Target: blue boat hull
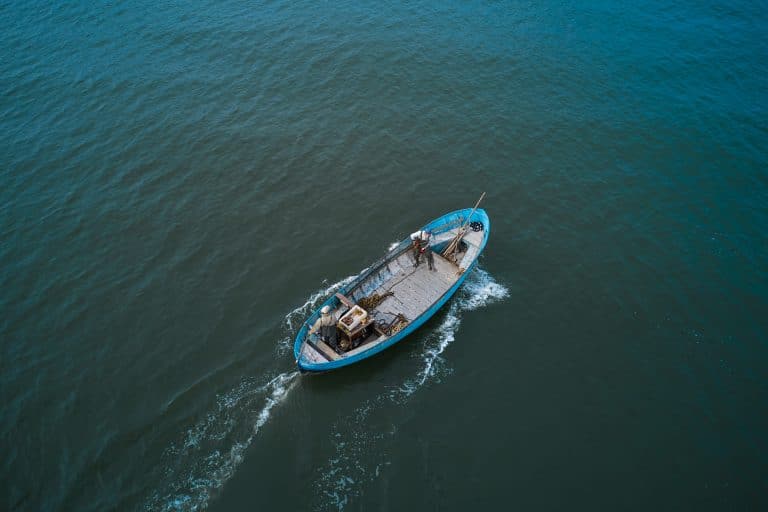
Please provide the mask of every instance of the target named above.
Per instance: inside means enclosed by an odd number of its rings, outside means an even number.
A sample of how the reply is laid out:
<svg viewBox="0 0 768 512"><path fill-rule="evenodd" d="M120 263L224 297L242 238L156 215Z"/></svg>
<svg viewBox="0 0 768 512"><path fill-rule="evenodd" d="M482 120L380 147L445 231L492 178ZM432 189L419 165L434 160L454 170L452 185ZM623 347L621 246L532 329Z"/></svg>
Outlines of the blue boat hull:
<svg viewBox="0 0 768 512"><path fill-rule="evenodd" d="M487 243L490 233L490 221L485 210L477 209L472 215L469 222L481 222L483 226L483 238L476 255L451 287L421 315L414 319L401 331L382 342L361 353L333 361L315 363L304 361L300 358L301 348L312 321L318 317L320 308L326 305L334 306L339 300L332 296L318 308L302 326L296 337L294 345L294 353L299 369L303 372L323 372L351 365L380 353L413 333L445 305L461 286L476 264L478 258ZM470 214L471 209L464 209L455 211L442 216L425 225L423 229L435 231L446 225ZM365 278L365 273L339 292L344 294L346 289L351 289L361 280ZM407 245L407 238L400 245Z"/></svg>

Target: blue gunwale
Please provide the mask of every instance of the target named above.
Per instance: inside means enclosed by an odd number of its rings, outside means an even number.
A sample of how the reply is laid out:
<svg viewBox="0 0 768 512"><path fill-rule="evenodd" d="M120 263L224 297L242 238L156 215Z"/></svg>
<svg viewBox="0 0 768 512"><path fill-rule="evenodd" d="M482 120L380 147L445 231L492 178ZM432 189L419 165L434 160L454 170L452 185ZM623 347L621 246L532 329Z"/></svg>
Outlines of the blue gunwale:
<svg viewBox="0 0 768 512"><path fill-rule="evenodd" d="M321 363L309 363L300 360L301 347L309 327L319 315L320 309L326 305L334 306L338 305L338 299L333 295L317 308L303 324L296 336L294 344L294 356L301 372L322 372L347 366L368 358L390 347L412 333L433 316L455 293L475 266L480 255L486 246L490 233L490 220L484 209L478 209L471 215L470 222L477 221L484 223L484 235L478 251L471 263L453 285L431 306L421 315L415 319L404 329L385 341L374 346L370 349L349 357ZM454 223L460 217L464 218L471 213L472 208L452 211L426 224L422 229L429 229L436 233L441 232L441 227ZM386 260L393 255L389 253L384 259L380 260L356 277L354 281L338 291L344 295L348 289L352 289L378 267L381 262ZM408 251L409 241L407 237L399 243L399 248L394 252Z"/></svg>

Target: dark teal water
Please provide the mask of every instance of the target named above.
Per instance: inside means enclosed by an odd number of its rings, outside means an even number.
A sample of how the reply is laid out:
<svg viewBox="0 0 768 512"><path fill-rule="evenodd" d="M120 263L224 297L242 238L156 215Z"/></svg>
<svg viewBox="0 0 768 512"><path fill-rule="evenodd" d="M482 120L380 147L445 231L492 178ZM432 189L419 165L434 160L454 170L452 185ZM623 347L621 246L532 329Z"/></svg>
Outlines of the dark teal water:
<svg viewBox="0 0 768 512"><path fill-rule="evenodd" d="M8 0L0 9L0 510L494 510L762 510L768 505L768 127L768 6L763 2L433 2L141 1L56 3ZM329 293L421 224L447 211L471 206L483 190L494 230L479 267L453 302L410 339L360 366L314 378L295 374L290 346L297 324Z"/></svg>

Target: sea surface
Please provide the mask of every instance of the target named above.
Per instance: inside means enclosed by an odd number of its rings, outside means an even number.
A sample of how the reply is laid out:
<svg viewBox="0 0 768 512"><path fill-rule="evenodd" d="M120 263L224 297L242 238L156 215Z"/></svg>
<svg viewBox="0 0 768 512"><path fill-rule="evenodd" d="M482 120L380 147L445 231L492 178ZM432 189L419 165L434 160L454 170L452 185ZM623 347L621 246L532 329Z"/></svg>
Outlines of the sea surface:
<svg viewBox="0 0 768 512"><path fill-rule="evenodd" d="M334 1L137 0L56 2L0 0L0 511L164 511L637 510L768 511L768 4L764 1ZM483 191L493 232L478 266L446 307L408 339L365 363L319 376L299 375L291 344L298 326L315 307L398 241L442 213L472 206Z"/></svg>

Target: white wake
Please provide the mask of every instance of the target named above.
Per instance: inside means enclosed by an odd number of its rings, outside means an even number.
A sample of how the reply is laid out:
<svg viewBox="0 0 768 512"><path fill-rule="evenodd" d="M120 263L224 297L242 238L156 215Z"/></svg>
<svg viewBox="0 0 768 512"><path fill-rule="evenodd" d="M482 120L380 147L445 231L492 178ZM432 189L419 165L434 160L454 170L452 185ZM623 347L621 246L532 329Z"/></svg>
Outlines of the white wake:
<svg viewBox="0 0 768 512"><path fill-rule="evenodd" d="M242 461L245 452L272 415L275 408L286 401L291 391L299 381L299 371L285 371L276 375L267 381L260 383L253 379L244 379L239 385L217 398L215 407L183 434L183 439L168 448L164 453L165 467L160 488L154 492L144 507L146 511L187 512L206 509L211 498L232 476ZM314 292L302 305L285 315L284 321L289 333L277 343L277 351L281 356L292 349L292 340L290 335L304 318L333 293L353 280L357 276L350 276Z"/></svg>
<svg viewBox="0 0 768 512"><path fill-rule="evenodd" d="M236 388L218 398L216 408L186 432L183 441L166 450L165 457L168 462L165 475L171 479L166 488L155 492L144 507L148 511L193 511L205 509L214 492L230 479L243 459L243 455L272 414L274 408L284 402L298 381L298 371L281 373L262 385L257 385L250 381L244 381ZM243 411L257 411L250 418L251 427L242 432L238 432L238 426L243 426Z"/></svg>

